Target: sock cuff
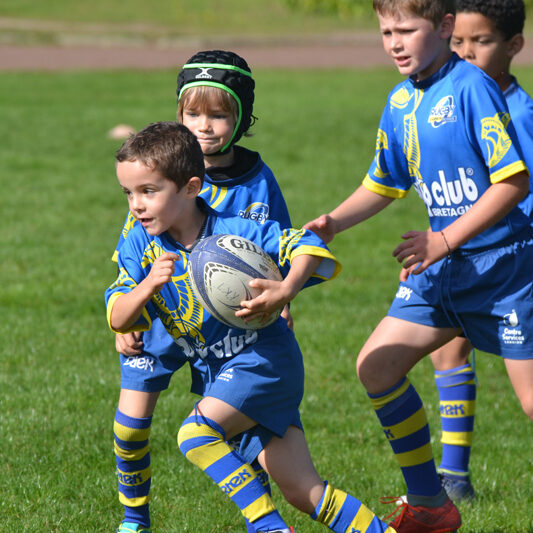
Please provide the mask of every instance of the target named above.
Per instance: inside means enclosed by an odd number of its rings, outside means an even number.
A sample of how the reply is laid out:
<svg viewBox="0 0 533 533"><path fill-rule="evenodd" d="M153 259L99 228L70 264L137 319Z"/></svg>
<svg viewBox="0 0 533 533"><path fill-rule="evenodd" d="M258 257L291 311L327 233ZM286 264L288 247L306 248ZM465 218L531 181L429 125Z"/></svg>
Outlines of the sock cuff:
<svg viewBox="0 0 533 533"><path fill-rule="evenodd" d="M123 413L117 408L115 415L115 422L120 424L129 428L138 429L145 429L150 427L152 420L152 416L142 418L132 417Z"/></svg>

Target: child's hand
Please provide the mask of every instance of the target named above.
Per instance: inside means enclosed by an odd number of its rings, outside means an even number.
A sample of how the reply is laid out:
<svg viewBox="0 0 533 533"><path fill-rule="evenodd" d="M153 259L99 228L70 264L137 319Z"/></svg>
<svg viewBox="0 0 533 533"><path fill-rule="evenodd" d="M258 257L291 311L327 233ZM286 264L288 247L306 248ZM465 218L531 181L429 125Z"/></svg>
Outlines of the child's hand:
<svg viewBox="0 0 533 533"><path fill-rule="evenodd" d="M415 264L408 268L402 267L401 272L400 270L399 281L402 282L406 282L410 274L416 269L417 265L418 264Z"/></svg>
<svg viewBox="0 0 533 533"><path fill-rule="evenodd" d="M143 343L141 340L141 332L130 332L132 333L120 334L116 334L116 348L117 352L122 354L126 356L133 356L138 355L142 353L142 349Z"/></svg>
<svg viewBox="0 0 533 533"><path fill-rule="evenodd" d="M324 243L328 243L332 241L334 237L337 232L335 225L335 221L328 215L324 214L313 220L304 225L303 228L312 231L322 239Z"/></svg>
<svg viewBox="0 0 533 533"><path fill-rule="evenodd" d="M165 252L155 260L149 273L145 280L147 284L149 284L154 294L160 291L164 285L170 281L174 272L174 263L181 258L176 254L168 252Z"/></svg>
<svg viewBox="0 0 533 533"><path fill-rule="evenodd" d="M289 328L289 329L293 330L294 328L294 324L292 316L290 312L290 308L288 304L286 304L283 309L281 313L281 315L286 321Z"/></svg>
<svg viewBox="0 0 533 533"><path fill-rule="evenodd" d="M254 279L249 282L250 287L260 289L261 293L253 299L240 302L241 309L236 311L235 315L246 320L251 320L261 316L265 323L273 313L287 304L293 296L288 285L285 281L275 281L263 279Z"/></svg>
<svg viewBox="0 0 533 533"><path fill-rule="evenodd" d="M450 252L443 237L440 233L428 230L424 232L416 231L410 231L401 236L405 241L396 247L393 254L401 264L403 261L403 268L407 270L406 274L419 274L432 264L446 256ZM400 280L403 274L403 271L400 275Z"/></svg>

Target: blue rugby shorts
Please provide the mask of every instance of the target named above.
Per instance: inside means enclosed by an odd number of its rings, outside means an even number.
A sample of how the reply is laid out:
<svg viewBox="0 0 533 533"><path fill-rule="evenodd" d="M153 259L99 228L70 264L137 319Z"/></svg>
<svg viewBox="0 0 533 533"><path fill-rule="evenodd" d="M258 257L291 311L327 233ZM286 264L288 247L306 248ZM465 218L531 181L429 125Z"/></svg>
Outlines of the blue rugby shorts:
<svg viewBox="0 0 533 533"><path fill-rule="evenodd" d="M533 238L529 228L517 239L503 243L498 247L470 250L459 250L431 266L419 275L411 275L405 283L401 282L387 315L411 322L441 328L462 328L466 337L470 340L475 348L487 352L497 354L510 359L533 359Z"/></svg>
<svg viewBox="0 0 533 533"><path fill-rule="evenodd" d="M160 319L154 319L150 330L143 332L142 340L144 344L142 354L135 356L126 356L120 353L121 381L121 388L147 392L158 392L168 388L172 375L184 365L188 360L181 348L176 344L166 330Z"/></svg>

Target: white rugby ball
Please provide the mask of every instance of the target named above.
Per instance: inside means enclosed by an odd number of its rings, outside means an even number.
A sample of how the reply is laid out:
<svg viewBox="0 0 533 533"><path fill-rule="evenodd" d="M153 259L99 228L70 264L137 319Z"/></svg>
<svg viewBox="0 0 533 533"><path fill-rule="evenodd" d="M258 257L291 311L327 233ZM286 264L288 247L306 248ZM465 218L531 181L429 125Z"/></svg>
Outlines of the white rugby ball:
<svg viewBox="0 0 533 533"><path fill-rule="evenodd" d="M189 256L188 273L194 294L206 310L214 317L228 326L244 329L260 329L272 323L279 317L281 310L272 314L266 323L261 323L260 317L246 323L242 318L235 316L235 312L240 309L240 301L252 299L262 291L251 288L248 284L250 280L260 278L280 281L283 279L277 265L261 247L246 238L229 234L219 234L205 238L195 245Z"/></svg>

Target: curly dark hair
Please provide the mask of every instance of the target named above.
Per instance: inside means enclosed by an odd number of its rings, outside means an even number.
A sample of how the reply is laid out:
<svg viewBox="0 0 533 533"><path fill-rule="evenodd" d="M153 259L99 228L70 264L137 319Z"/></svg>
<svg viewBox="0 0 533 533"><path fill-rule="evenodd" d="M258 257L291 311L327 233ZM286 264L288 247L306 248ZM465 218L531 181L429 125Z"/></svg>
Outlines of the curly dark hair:
<svg viewBox="0 0 533 533"><path fill-rule="evenodd" d="M467 12L478 13L491 20L499 31L503 34L506 41L517 34L522 33L525 19L525 6L523 0L456 0L456 13Z"/></svg>

